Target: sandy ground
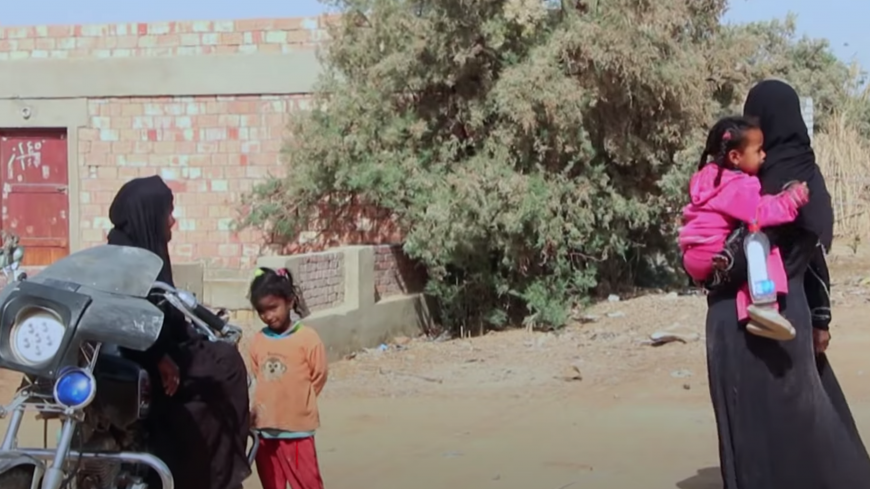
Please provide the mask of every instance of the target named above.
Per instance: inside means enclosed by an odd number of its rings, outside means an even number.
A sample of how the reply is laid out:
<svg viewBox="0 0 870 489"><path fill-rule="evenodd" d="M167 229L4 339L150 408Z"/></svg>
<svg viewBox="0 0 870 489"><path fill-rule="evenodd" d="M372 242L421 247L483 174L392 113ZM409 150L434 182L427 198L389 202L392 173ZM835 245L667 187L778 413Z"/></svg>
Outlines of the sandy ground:
<svg viewBox="0 0 870 489"><path fill-rule="evenodd" d="M386 351L370 350L332 365L330 381L321 401L323 426L316 437L326 486L333 489L432 489L449 487L519 489L625 489L720 489L714 421L708 400L703 337L704 301L703 297L654 294L633 299L605 302L585 312L584 320L557 335L514 331L455 341L398 338ZM832 260L835 278L835 322L830 355L865 437L870 436L870 363L862 353L870 349L870 279L870 258L839 251ZM650 334L659 331L678 332L689 341L656 347L645 344ZM21 442L40 443L41 425L29 424ZM256 476L247 483L246 489L260 489Z"/></svg>

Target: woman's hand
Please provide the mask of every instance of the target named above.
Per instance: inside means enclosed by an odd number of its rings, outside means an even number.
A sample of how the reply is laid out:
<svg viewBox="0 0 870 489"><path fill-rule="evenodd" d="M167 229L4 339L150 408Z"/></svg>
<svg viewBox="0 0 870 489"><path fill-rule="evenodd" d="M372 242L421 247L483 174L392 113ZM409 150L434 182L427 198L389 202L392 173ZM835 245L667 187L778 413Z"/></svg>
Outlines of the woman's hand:
<svg viewBox="0 0 870 489"><path fill-rule="evenodd" d="M158 368L166 395L171 397L176 393L180 384L180 374L178 366L175 363L168 355L164 355L158 364Z"/></svg>
<svg viewBox="0 0 870 489"><path fill-rule="evenodd" d="M831 338L830 331L824 330L813 328L813 341L815 353L818 355L825 353L829 345Z"/></svg>

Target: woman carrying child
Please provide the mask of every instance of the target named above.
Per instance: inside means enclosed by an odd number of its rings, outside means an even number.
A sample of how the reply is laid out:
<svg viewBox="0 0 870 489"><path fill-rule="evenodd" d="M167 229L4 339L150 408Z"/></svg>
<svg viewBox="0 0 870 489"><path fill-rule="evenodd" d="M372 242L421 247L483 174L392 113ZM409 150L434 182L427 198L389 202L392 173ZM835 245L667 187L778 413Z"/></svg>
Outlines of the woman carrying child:
<svg viewBox="0 0 870 489"><path fill-rule="evenodd" d="M721 470L725 489L805 489L870 487L870 461L849 410L848 404L824 355L818 355L813 342L821 336L815 332L804 286L808 265L819 249L817 244L831 235L832 217L829 195L815 161L796 91L782 81L764 81L752 89L745 105L745 115L756 118L763 133L766 159L759 175L763 194L778 194L787 182L798 180L807 183L810 199L799 211L796 221L765 230L780 251L787 278L787 295L780 296L779 310L796 331L794 341L775 341L745 332L737 313L738 295L746 280L745 267L735 265L728 273L731 279L715 285L709 293L706 332L709 386L718 429Z"/></svg>
<svg viewBox="0 0 870 489"><path fill-rule="evenodd" d="M252 414L253 424L261 436L256 462L263 489L284 489L288 486L294 489L323 489L314 440L315 431L320 425L317 398L326 384L328 368L325 347L316 331L303 325L299 320L308 314L288 269L259 268L250 288L250 300L259 317L267 325L253 339L250 346L252 371L256 384L253 400Z"/></svg>
<svg viewBox="0 0 870 489"><path fill-rule="evenodd" d="M791 222L797 217L799 208L808 202L808 192L805 184L795 183L777 195L761 196L761 183L756 176L764 163L763 135L759 126L741 117L728 117L717 122L711 130L697 172L690 181L691 202L683 210L684 222L679 239L685 271L698 283L719 282L724 271L735 263L721 254L730 236L743 237L743 233L734 231L749 225L765 228ZM751 333L772 339L789 340L795 337L794 327L776 309L776 304L769 306L750 303L748 287L743 285L738 294L738 318L742 321L749 320L746 329ZM777 294L787 294L785 272L778 250L773 248L767 260L768 273L774 282ZM711 162L707 160L708 156L715 157Z"/></svg>

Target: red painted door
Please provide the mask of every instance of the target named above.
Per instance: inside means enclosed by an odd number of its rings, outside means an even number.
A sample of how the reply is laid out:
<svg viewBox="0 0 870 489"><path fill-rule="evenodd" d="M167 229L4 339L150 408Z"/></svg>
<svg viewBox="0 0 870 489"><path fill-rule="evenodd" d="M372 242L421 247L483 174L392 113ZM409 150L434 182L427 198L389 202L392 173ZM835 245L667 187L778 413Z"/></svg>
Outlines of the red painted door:
<svg viewBox="0 0 870 489"><path fill-rule="evenodd" d="M43 130L22 129L18 130L0 130L0 182L2 186L2 228L18 234L25 249L24 266L45 266L69 254L69 218L67 142L65 130Z"/></svg>

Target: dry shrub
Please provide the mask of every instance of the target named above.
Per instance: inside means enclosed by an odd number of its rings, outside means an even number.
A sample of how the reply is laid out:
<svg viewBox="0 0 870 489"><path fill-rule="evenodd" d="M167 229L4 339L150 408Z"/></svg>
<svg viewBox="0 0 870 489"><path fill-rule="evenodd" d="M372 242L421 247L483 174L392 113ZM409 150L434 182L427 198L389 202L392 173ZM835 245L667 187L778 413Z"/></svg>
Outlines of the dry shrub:
<svg viewBox="0 0 870 489"><path fill-rule="evenodd" d="M814 142L818 162L826 179L832 198L835 215L835 235L844 240L855 249L863 241L870 231L870 158L870 143L849 120L848 116L836 115L829 120L824 131L816 136Z"/></svg>

